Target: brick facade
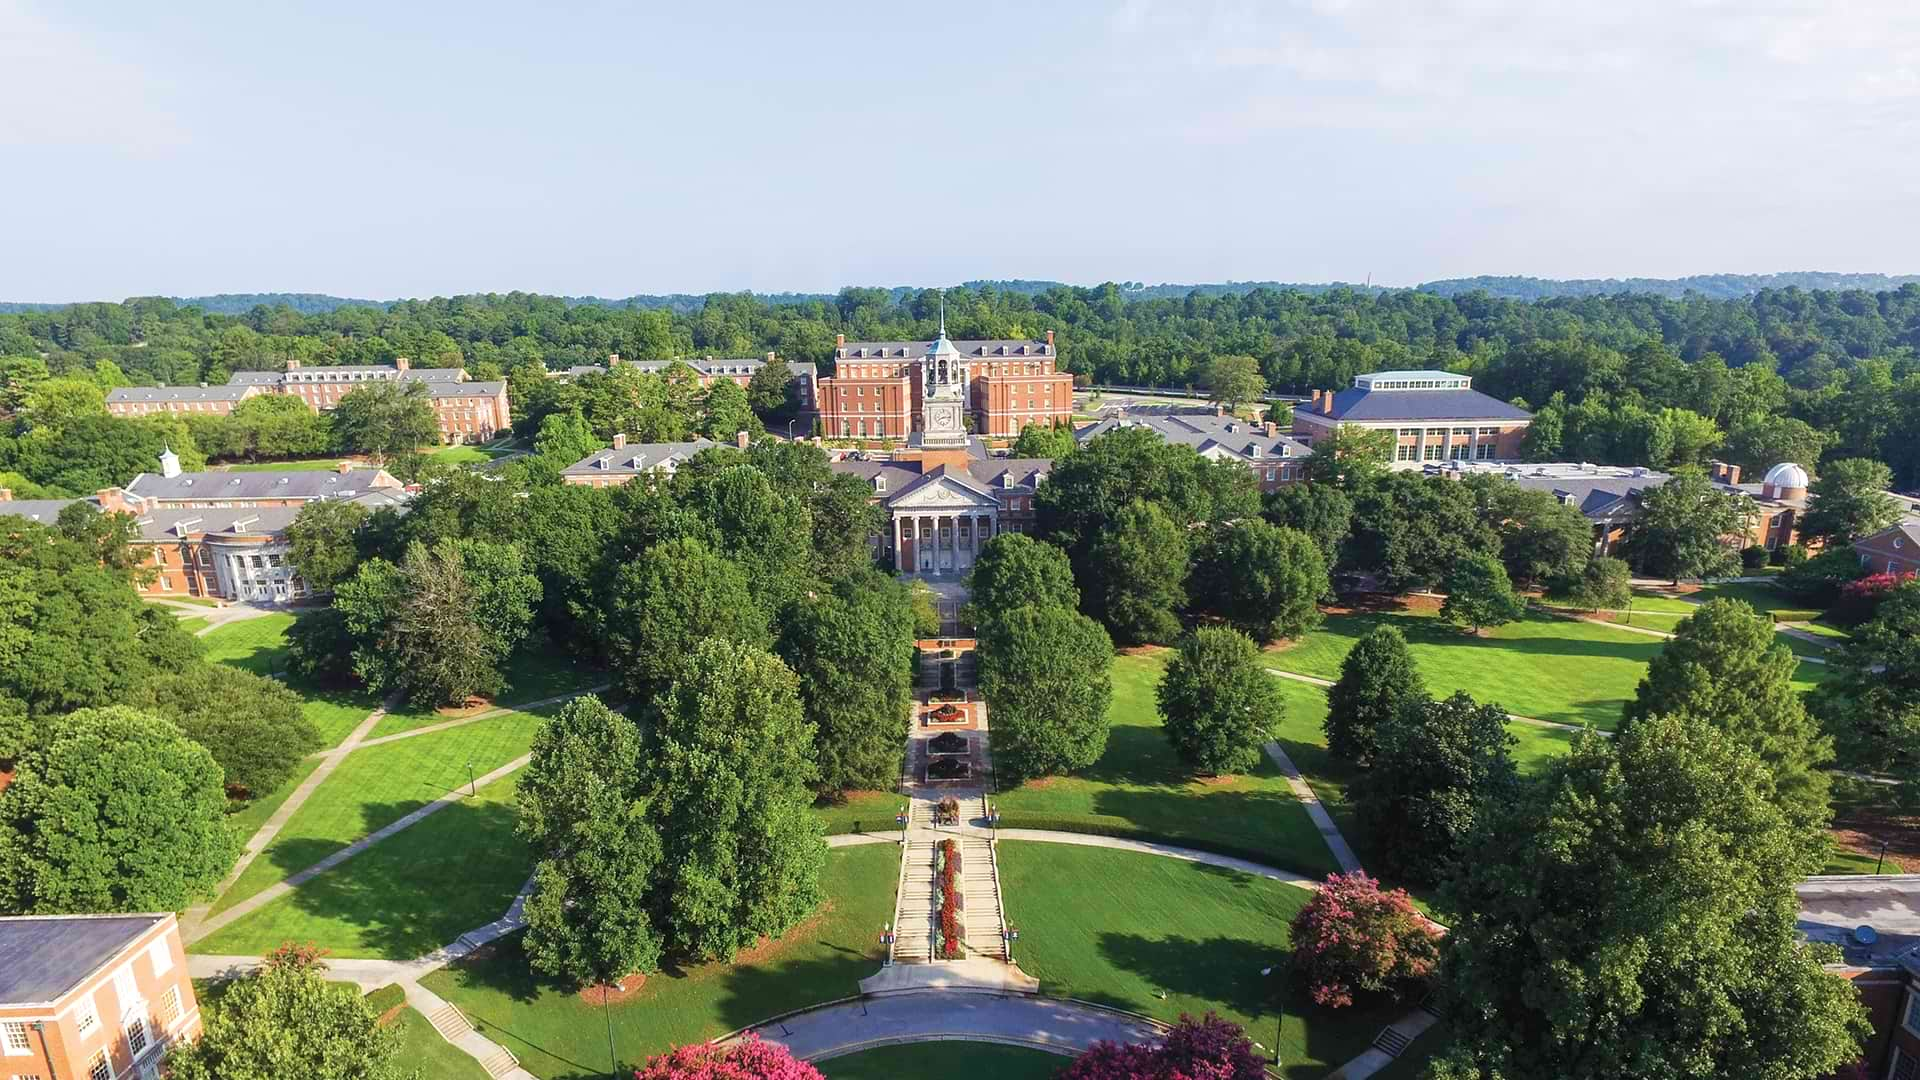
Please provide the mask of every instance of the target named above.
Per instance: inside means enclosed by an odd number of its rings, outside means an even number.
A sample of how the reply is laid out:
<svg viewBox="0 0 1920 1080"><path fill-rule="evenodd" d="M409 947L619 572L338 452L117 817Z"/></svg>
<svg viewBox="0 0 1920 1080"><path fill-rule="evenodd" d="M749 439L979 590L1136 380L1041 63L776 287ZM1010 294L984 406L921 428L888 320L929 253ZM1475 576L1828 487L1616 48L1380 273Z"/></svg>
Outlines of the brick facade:
<svg viewBox="0 0 1920 1080"><path fill-rule="evenodd" d="M928 381L926 362L933 342L847 342L842 334L836 342L834 375L818 379L817 408L821 434L829 438L870 438L900 440L925 429L924 414ZM1052 331L1044 341L961 340L953 342L968 385L966 400L976 434L1014 438L1027 424L1068 425L1072 415L1072 374L1058 371Z"/></svg>
<svg viewBox="0 0 1920 1080"><path fill-rule="evenodd" d="M44 998L38 990L0 996L0 1077L57 1077L61 1080L151 1080L158 1075L166 1046L197 1037L201 1027L198 1005L174 915L169 913L143 916L59 916L0 919L0 940L45 929L52 933L71 927L82 941L88 933L128 928L125 942L100 961L92 959L98 953L75 946L72 973L61 972L54 983L68 988ZM28 962L58 966L62 958L36 955Z"/></svg>

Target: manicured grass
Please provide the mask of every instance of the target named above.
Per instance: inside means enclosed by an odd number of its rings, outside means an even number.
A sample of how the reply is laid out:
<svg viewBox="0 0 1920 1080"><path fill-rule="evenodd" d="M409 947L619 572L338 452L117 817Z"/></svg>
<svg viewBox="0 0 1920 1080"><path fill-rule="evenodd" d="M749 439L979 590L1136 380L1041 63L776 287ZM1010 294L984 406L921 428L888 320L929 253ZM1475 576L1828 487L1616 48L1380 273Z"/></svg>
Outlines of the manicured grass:
<svg viewBox="0 0 1920 1080"><path fill-rule="evenodd" d="M517 712L474 722L461 727L353 752L285 825L278 836L242 874L213 907L216 914L435 799L468 785L470 761L472 776L483 775L527 753L540 721L534 714Z"/></svg>
<svg viewBox="0 0 1920 1080"><path fill-rule="evenodd" d="M1072 1059L1063 1056L1025 1048L988 1043L945 1041L934 1044L909 1044L883 1047L815 1063L828 1080L988 1080L1049 1080Z"/></svg>
<svg viewBox="0 0 1920 1080"><path fill-rule="evenodd" d="M475 445L451 445L433 451L428 455L437 462L462 465L486 463L495 456Z"/></svg>
<svg viewBox="0 0 1920 1080"><path fill-rule="evenodd" d="M1116 657L1111 668L1115 693L1109 715L1111 727L1106 752L1093 766L1073 776L1046 778L1003 793L996 799L1003 827L1063 829L1153 839L1217 850L1315 876L1338 868L1317 831L1275 765L1265 758L1253 775L1198 781L1174 755L1162 731L1154 694L1167 654L1164 650Z"/></svg>
<svg viewBox="0 0 1920 1080"><path fill-rule="evenodd" d="M1661 639L1536 612L1480 637L1470 636L1426 613L1400 611L1336 614L1300 641L1267 653L1268 666L1327 679L1338 679L1342 661L1355 642L1377 625L1394 625L1404 633L1430 692L1441 696L1463 689L1483 703L1496 703L1510 713L1571 724L1589 723L1609 731L1617 724L1622 704L1630 698L1649 661L1665 644Z"/></svg>
<svg viewBox="0 0 1920 1080"><path fill-rule="evenodd" d="M906 801L895 792L849 792L842 801L815 805L813 809L814 815L822 824L824 832L829 835L858 832L871 833L894 833L897 840L898 828L894 819Z"/></svg>
<svg viewBox="0 0 1920 1080"><path fill-rule="evenodd" d="M286 941L314 942L336 956L404 960L422 955L502 916L531 871L533 854L515 834L514 802L517 776L508 776L481 789L477 798L444 809L372 847L195 945L196 952L218 955L249 955L267 952Z"/></svg>
<svg viewBox="0 0 1920 1080"><path fill-rule="evenodd" d="M498 699L504 705L519 705L609 682L611 676L606 671L543 642L537 648L522 650L510 658L503 673L508 685ZM482 702L463 710L439 710L428 707L404 706L389 712L375 727L368 737L379 738L486 711L495 705Z"/></svg>
<svg viewBox="0 0 1920 1080"><path fill-rule="evenodd" d="M227 471L244 472L321 471L335 470L343 459L339 457L329 457L270 462L236 463L225 466ZM364 463L356 462L356 467L365 467Z"/></svg>
<svg viewBox="0 0 1920 1080"><path fill-rule="evenodd" d="M167 603L161 603L157 601L147 601L153 606L172 612L178 612L174 605L184 604L196 607L212 609L218 607L220 601L209 597L186 595L170 595L164 598Z"/></svg>
<svg viewBox="0 0 1920 1080"><path fill-rule="evenodd" d="M202 637L207 661L234 665L264 676L286 671L287 650L286 631L295 622L292 614L275 613L227 624Z"/></svg>
<svg viewBox="0 0 1920 1080"><path fill-rule="evenodd" d="M401 1047L397 1057L403 1068L418 1071L420 1080L488 1080L488 1075L475 1059L446 1042L433 1028L424 1015L407 1006L396 1014L391 1023L401 1033Z"/></svg>
<svg viewBox="0 0 1920 1080"><path fill-rule="evenodd" d="M663 969L625 1000L610 1005L616 1048L626 1068L675 1045L712 1037L781 1013L858 993L858 980L878 971L881 954L877 935L892 913L900 853L892 845L866 845L830 851L822 884L829 900L822 912L740 964L713 963ZM476 958L426 976L421 982L460 1008L482 1033L518 1055L523 1068L542 1078L594 1076L609 1072L607 1041L601 1009L529 972L517 934Z"/></svg>
<svg viewBox="0 0 1920 1080"><path fill-rule="evenodd" d="M1899 874L1903 872L1902 864L1890 855L1883 859L1878 855L1843 849L1836 849L1829 856L1820 874L1847 874L1870 875L1877 873Z"/></svg>
<svg viewBox="0 0 1920 1080"><path fill-rule="evenodd" d="M196 634L210 625L210 620L204 617L192 616L179 618L176 623L182 630L190 634Z"/></svg>
<svg viewBox="0 0 1920 1080"><path fill-rule="evenodd" d="M1788 592L1770 583L1752 582L1727 582L1707 585L1687 595L1689 599L1702 603L1715 599L1737 599L1745 602L1757 611L1765 613L1780 609L1804 608L1804 603Z"/></svg>
<svg viewBox="0 0 1920 1080"><path fill-rule="evenodd" d="M275 791L250 802L240 809L229 814L227 820L242 840L249 838L281 807L294 791L320 764L320 757L312 756L298 763L292 776Z"/></svg>
<svg viewBox="0 0 1920 1080"><path fill-rule="evenodd" d="M1011 921L1022 930L1015 956L1022 968L1040 980L1042 994L1074 998L1151 1015L1167 1022L1212 1011L1246 1028L1253 1039L1272 1047L1279 1013L1279 1056L1287 1077L1318 1077L1355 1056L1406 1007L1375 1001L1340 1010L1320 1009L1295 992L1281 1010L1282 988L1259 971L1282 961L1288 946L1288 924L1312 894L1305 888L1217 868L1135 852L1004 840L999 846L999 862Z"/></svg>

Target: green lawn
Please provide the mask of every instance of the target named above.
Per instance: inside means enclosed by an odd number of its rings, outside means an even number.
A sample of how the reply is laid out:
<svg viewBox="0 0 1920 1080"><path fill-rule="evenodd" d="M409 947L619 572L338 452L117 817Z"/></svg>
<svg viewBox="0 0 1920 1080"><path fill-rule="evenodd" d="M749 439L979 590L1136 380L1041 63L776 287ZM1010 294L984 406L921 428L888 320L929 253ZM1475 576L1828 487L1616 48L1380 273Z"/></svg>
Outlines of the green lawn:
<svg viewBox="0 0 1920 1080"><path fill-rule="evenodd" d="M945 1041L934 1044L911 1044L888 1046L814 1063L828 1080L1012 1080L1049 1080L1072 1059L1067 1057L1021 1047L988 1043Z"/></svg>
<svg viewBox="0 0 1920 1080"><path fill-rule="evenodd" d="M881 954L877 935L892 913L900 853L892 845L867 845L830 851L823 883L829 901L823 911L743 964L714 963L668 969L654 975L631 997L610 1007L617 1052L627 1068L674 1045L712 1037L780 1013L856 994L858 980L878 971ZM594 1076L608 1073L607 1041L601 1009L529 972L516 934L482 956L426 976L421 982L460 1008L482 1033L517 1054L523 1068L542 1078Z"/></svg>
<svg viewBox="0 0 1920 1080"><path fill-rule="evenodd" d="M1264 758L1254 774L1211 781L1197 781L1174 755L1162 731L1153 693L1167 656L1166 652L1118 656L1111 667L1115 694L1109 715L1111 729L1105 753L1093 766L1073 776L1041 779L1001 794L996 801L1004 827L1061 829L1158 840L1216 850L1315 876L1337 870L1332 856L1276 766Z"/></svg>
<svg viewBox="0 0 1920 1080"><path fill-rule="evenodd" d="M212 955L252 955L264 953L287 941L314 942L336 956L404 960L422 955L502 916L530 873L534 856L515 834L514 796L518 776L508 776L481 789L476 799L451 806L376 845L195 945L195 950Z"/></svg>
<svg viewBox="0 0 1920 1080"><path fill-rule="evenodd" d="M492 460L494 456L478 446L467 444L447 446L433 451L428 455L437 462L460 465L481 464Z"/></svg>
<svg viewBox="0 0 1920 1080"><path fill-rule="evenodd" d="M171 605L183 604L210 609L219 607L220 601L209 597L186 595L170 595L163 598L168 602L164 604L153 601L147 601L153 606L158 607L171 613L177 613L177 609Z"/></svg>
<svg viewBox="0 0 1920 1080"><path fill-rule="evenodd" d="M205 617L192 616L179 618L176 623L182 630L190 634L196 634L210 625L210 621Z"/></svg>
<svg viewBox="0 0 1920 1080"><path fill-rule="evenodd" d="M318 458L246 463L235 463L225 466L227 471L244 472L321 471L335 470L343 459L339 457ZM356 467L365 467L365 463L355 462Z"/></svg>
<svg viewBox="0 0 1920 1080"><path fill-rule="evenodd" d="M305 759L296 765L293 775L277 790L247 803L244 807L229 814L227 820L243 840L251 837L285 802L293 792L320 764L320 757L314 756Z"/></svg>
<svg viewBox="0 0 1920 1080"><path fill-rule="evenodd" d="M1702 603L1715 599L1737 599L1745 602L1757 611L1765 613L1780 609L1804 608L1805 604L1786 591L1770 583L1756 582L1728 582L1706 585L1686 596L1690 599Z"/></svg>
<svg viewBox="0 0 1920 1080"><path fill-rule="evenodd" d="M401 1034L401 1048L397 1057L403 1068L417 1071L421 1080L488 1080L488 1075L475 1059L445 1041L433 1028L424 1015L406 1006L390 1022Z"/></svg>
<svg viewBox="0 0 1920 1080"><path fill-rule="evenodd" d="M817 804L813 811L816 818L821 822L825 833L831 835L857 832L878 833L897 833L896 816L905 803L902 797L892 792L861 792L849 792L841 802Z"/></svg>
<svg viewBox="0 0 1920 1080"><path fill-rule="evenodd" d="M1311 894L1303 888L1222 869L1134 852L1005 841L998 849L1010 920L1022 931L1015 955L1021 967L1040 980L1042 994L1080 999L1143 1013L1172 1023L1183 1013L1201 1015L1210 1010L1246 1028L1253 1039L1272 1048L1283 987L1259 971L1285 959L1288 924ZM1406 1007L1374 1001L1343 1010L1319 1009L1295 993L1280 1019L1279 1052L1286 1076L1317 1077L1353 1058Z"/></svg>
<svg viewBox="0 0 1920 1080"><path fill-rule="evenodd" d="M503 672L508 686L498 699L505 704L514 705L540 700L611 681L605 670L584 662L573 655L543 644L539 648L522 650L510 658ZM481 705L462 711L442 711L423 707L401 707L389 712L375 727L369 737L380 738L486 710L491 705Z"/></svg>
<svg viewBox="0 0 1920 1080"><path fill-rule="evenodd" d="M262 675L271 675L285 671L288 647L285 636L295 619L291 614L275 613L227 624L209 633L202 638L206 650L205 657L211 662L231 664Z"/></svg>
<svg viewBox="0 0 1920 1080"><path fill-rule="evenodd" d="M527 753L541 718L531 713L517 712L474 722L461 727L353 752L285 825L279 834L213 907L216 913L321 860L344 846L467 784L470 775L482 775Z"/></svg>
<svg viewBox="0 0 1920 1080"><path fill-rule="evenodd" d="M1509 713L1612 730L1650 660L1665 644L1658 638L1534 612L1483 637L1470 636L1428 614L1409 612L1365 612L1329 615L1322 627L1294 644L1267 653L1269 666L1327 679L1338 679L1341 662L1359 638L1379 624L1398 626L1406 636L1430 692L1440 696L1464 689L1479 702L1499 704Z"/></svg>

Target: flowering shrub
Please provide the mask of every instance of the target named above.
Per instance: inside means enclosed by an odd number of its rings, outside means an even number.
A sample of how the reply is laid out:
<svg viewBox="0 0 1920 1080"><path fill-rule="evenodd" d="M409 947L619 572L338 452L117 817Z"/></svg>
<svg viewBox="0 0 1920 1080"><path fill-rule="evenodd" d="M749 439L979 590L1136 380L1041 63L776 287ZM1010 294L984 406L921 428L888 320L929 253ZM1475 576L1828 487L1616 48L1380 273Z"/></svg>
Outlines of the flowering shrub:
<svg viewBox="0 0 1920 1080"><path fill-rule="evenodd" d="M1855 626L1871 621L1876 615L1880 604L1902 584L1916 578L1914 571L1900 574L1880 573L1860 578L1841 587L1839 597L1829 613L1831 619L1844 625Z"/></svg>
<svg viewBox="0 0 1920 1080"><path fill-rule="evenodd" d="M1097 1042L1056 1075L1056 1080L1259 1080L1263 1075L1264 1060L1253 1052L1252 1043L1238 1025L1222 1020L1210 1012L1200 1021L1183 1014L1178 1023L1158 1043L1122 1044L1106 1041Z"/></svg>
<svg viewBox="0 0 1920 1080"><path fill-rule="evenodd" d="M760 1042L760 1036L748 1036L742 1041L728 1045L700 1042L687 1044L647 1060L647 1065L634 1069L634 1080L826 1080L817 1068L795 1059L780 1043Z"/></svg>
<svg viewBox="0 0 1920 1080"><path fill-rule="evenodd" d="M1438 956L1438 934L1417 912L1404 890L1380 891L1377 881L1358 871L1330 876L1291 923L1294 969L1305 977L1313 1000L1323 1006L1340 1007L1352 1004L1354 991L1383 991L1430 975Z"/></svg>
<svg viewBox="0 0 1920 1080"><path fill-rule="evenodd" d="M938 873L941 901L939 920L941 940L940 955L942 959L959 959L961 955L960 946L963 930L959 915L959 901L958 880L960 865L957 843L950 838L941 842L939 850Z"/></svg>
<svg viewBox="0 0 1920 1080"><path fill-rule="evenodd" d="M652 1058L633 1074L635 1080L824 1080L822 1074L809 1064L794 1059L784 1046L765 1042L749 1034L742 1042L725 1046L706 1043L689 1044Z"/></svg>

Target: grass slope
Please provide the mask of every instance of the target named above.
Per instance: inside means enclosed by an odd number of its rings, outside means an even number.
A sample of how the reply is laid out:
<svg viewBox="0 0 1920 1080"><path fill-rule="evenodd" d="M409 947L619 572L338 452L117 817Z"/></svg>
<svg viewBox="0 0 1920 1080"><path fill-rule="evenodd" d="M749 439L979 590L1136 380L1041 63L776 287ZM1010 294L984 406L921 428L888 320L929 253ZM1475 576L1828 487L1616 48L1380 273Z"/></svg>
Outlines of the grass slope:
<svg viewBox="0 0 1920 1080"><path fill-rule="evenodd" d="M864 845L830 852L822 884L829 899L822 913L739 964L713 963L661 971L625 1000L610 1006L616 1049L627 1068L674 1045L714 1036L783 1012L855 994L858 980L879 969L878 932L891 915L900 854L892 845ZM601 1009L529 972L516 934L480 958L427 975L421 982L455 1005L488 1037L513 1051L525 1069L541 1078L584 1077L608 1073L607 1039Z"/></svg>
<svg viewBox="0 0 1920 1080"><path fill-rule="evenodd" d="M1026 1048L979 1042L945 1041L936 1045L910 1044L883 1047L815 1063L828 1080L986 1080L1050 1080L1071 1058Z"/></svg>
<svg viewBox="0 0 1920 1080"><path fill-rule="evenodd" d="M536 701L607 682L611 679L607 672L563 651L543 643L515 653L502 671L508 685L497 700L510 705ZM481 703L468 708L443 710L426 707L406 707L390 711L374 728L368 738L380 738L488 710L492 703Z"/></svg>
<svg viewBox="0 0 1920 1080"><path fill-rule="evenodd" d="M407 960L452 942L462 934L501 917L532 870L533 854L514 833L515 775L481 788L477 798L445 809L386 840L196 944L196 951L214 955L261 955L287 941L316 943L336 956Z"/></svg>
<svg viewBox="0 0 1920 1080"><path fill-rule="evenodd" d="M1022 932L1015 954L1022 968L1040 980L1042 993L1085 1000L1142 1013L1170 1022L1183 1013L1201 1015L1211 1010L1245 1027L1254 1040L1273 1047L1277 1020L1283 1073L1290 1077L1318 1077L1364 1050L1379 1030L1405 1010L1388 1002L1372 1002L1341 1010L1317 1009L1299 995L1281 1011L1280 987L1259 971L1282 960L1288 946L1287 925L1311 895L1306 889L1232 871L1132 852L1006 841L1000 845L1000 864L1011 920Z"/></svg>
<svg viewBox="0 0 1920 1080"><path fill-rule="evenodd" d="M1337 868L1327 847L1275 765L1264 759L1255 774L1209 781L1197 781L1175 756L1162 731L1154 693L1168 654L1162 650L1115 657L1112 666L1114 698L1109 715L1111 729L1105 753L1093 766L1073 776L1041 779L1001 794L996 801L1005 828L1052 828L1154 839L1212 849L1312 875L1326 874Z"/></svg>
<svg viewBox="0 0 1920 1080"><path fill-rule="evenodd" d="M287 823L273 843L264 850L213 907L217 913L438 798L468 785L469 775L481 776L527 753L540 719L532 713L514 712L449 730L353 752Z"/></svg>
<svg viewBox="0 0 1920 1080"><path fill-rule="evenodd" d="M475 1059L446 1042L433 1028L426 1017L408 1006L397 1013L391 1022L401 1034L401 1046L397 1059L405 1069L418 1071L419 1080L488 1080L488 1074Z"/></svg>

